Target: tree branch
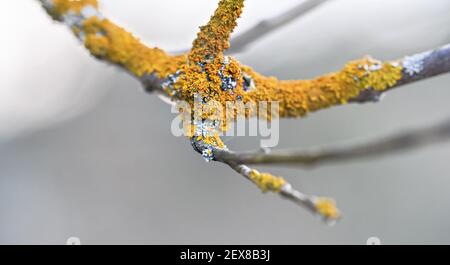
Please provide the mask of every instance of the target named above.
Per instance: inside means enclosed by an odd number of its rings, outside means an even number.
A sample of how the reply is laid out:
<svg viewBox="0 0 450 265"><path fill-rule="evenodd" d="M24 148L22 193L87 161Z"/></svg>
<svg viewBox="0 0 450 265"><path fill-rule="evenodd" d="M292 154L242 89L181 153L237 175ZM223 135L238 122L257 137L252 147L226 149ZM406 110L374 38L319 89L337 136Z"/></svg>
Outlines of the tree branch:
<svg viewBox="0 0 450 265"><path fill-rule="evenodd" d="M244 68L246 73L254 82L256 88L245 94L252 99L248 101L259 102L279 102L279 118L307 116L306 115L312 112L352 102L360 102L377 101L382 93L401 86L441 74L450 72L450 46L448 44L434 50L409 56L402 59L383 62L368 56L349 62L339 71L319 76L309 80L279 80L261 75L248 68Z"/></svg>
<svg viewBox="0 0 450 265"><path fill-rule="evenodd" d="M189 56L189 60L196 63L203 62L210 60L217 56L223 55L222 52L229 48L229 39L232 32L237 25L237 21L242 11L244 4L244 0L220 0L217 8L207 24L201 27L196 39L194 40Z"/></svg>
<svg viewBox="0 0 450 265"><path fill-rule="evenodd" d="M107 19L99 12L97 0L39 0L47 12L55 19L65 23L93 56L120 67L140 80L147 92L155 91L172 101L184 101L193 106L195 99L200 99L202 104L213 100L224 106L230 101L240 101L244 103L277 102L281 105L279 117L300 117L310 112L349 102L376 101L381 93L402 85L428 78L440 74L450 72L450 45L445 46L433 51L407 57L397 61L381 62L368 57L348 63L341 71L325 75L309 80L282 80L264 76L241 64L235 59L223 56L223 52L228 48L229 37L235 26L242 9L244 0L220 0L219 6L207 25L202 27L194 43L189 55L171 56L160 49L147 47L130 33ZM333 149L329 151L304 153L292 152L265 154L245 153L241 154L229 151L218 136L218 130L202 120L194 124L194 133L190 135L192 145L207 161L216 160L225 163L259 187L263 191L271 191L299 204L329 220L335 220L341 216L332 200L303 194L293 189L291 185L282 178L268 173L261 173L244 165L250 163L295 163L307 165L328 161L337 161L375 155L405 149L439 141L447 138L450 130L449 122L443 125L347 149ZM296 17L309 11L325 1L317 0L283 14L264 26L259 26L250 34L241 38L241 48L266 33L291 21Z"/></svg>
<svg viewBox="0 0 450 265"><path fill-rule="evenodd" d="M307 14L323 4L331 0L306 0L301 2L295 6L272 18L261 21L253 27L241 33L237 36L231 39L230 49L227 50L227 53L230 54L241 52L247 48L251 44L268 34L282 27Z"/></svg>
<svg viewBox="0 0 450 265"><path fill-rule="evenodd" d="M281 164L312 167L326 163L332 163L371 158L388 155L450 140L450 118L433 126L411 130L391 136L386 137L366 143L358 144L353 146L325 149L321 150L316 149L308 151L291 150L264 152L259 151L238 153L227 150L213 149L214 158L219 161L231 161L236 163L255 164Z"/></svg>
<svg viewBox="0 0 450 265"><path fill-rule="evenodd" d="M153 91L157 89L161 89L161 84L168 75L175 73L186 60L186 55L172 56L157 47L150 47L141 42L138 38L109 20L100 12L97 0L38 0L47 12L54 20L64 23L83 44L88 51L98 59L102 60L122 69L142 81L147 91Z"/></svg>
<svg viewBox="0 0 450 265"><path fill-rule="evenodd" d="M379 101L381 94L389 90L408 84L419 81L450 72L450 43L436 49L404 57L404 58L398 61L393 61L393 63L398 64L402 66L402 77L396 84L383 91L378 91L371 88L364 90L356 97L350 100L350 102L364 103L367 102L375 102Z"/></svg>
<svg viewBox="0 0 450 265"><path fill-rule="evenodd" d="M341 216L341 214L337 208L336 208L334 200L329 198L319 197L305 194L293 188L292 184L285 182L278 191L281 197L291 201L305 208L314 214L319 215L327 224L333 225ZM241 175L258 185L252 178L251 175L255 170L243 164L238 164L231 161L227 161L226 163L234 170Z"/></svg>
<svg viewBox="0 0 450 265"><path fill-rule="evenodd" d="M256 170L251 168L244 164L235 161L226 157L221 157L223 158L219 161L228 165L236 172L250 181L258 187L264 192L271 191L280 195L281 197L293 202L305 208L314 214L320 216L327 224L332 225L341 218L341 213L336 206L335 201L331 198L315 196L316 195L307 195L293 188L293 186L283 178L274 176L269 173L261 173ZM201 141L192 140L193 149L202 154L202 150L206 150L211 146Z"/></svg>

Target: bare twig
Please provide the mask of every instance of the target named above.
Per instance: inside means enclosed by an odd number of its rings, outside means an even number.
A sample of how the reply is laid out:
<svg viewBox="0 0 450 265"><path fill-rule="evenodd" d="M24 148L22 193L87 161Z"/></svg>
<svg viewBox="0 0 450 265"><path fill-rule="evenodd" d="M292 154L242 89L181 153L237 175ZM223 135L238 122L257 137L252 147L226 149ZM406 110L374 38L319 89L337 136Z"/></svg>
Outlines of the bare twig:
<svg viewBox="0 0 450 265"><path fill-rule="evenodd" d="M222 161L234 161L235 163L256 164L285 164L305 166L314 166L325 163L332 162L342 162L352 160L376 157L384 155L391 154L445 141L450 139L450 118L436 125L409 131L392 136L353 146L320 150L302 151L293 150L266 152L259 151L238 153L227 150L221 150L217 149L213 150L215 159Z"/></svg>
<svg viewBox="0 0 450 265"><path fill-rule="evenodd" d="M305 0L293 7L280 14L273 18L267 19L261 21L253 27L243 32L239 35L231 39L231 43L230 47L227 51L227 53L236 53L241 52L247 48L248 46L264 36L278 29L303 16L314 10L316 8L325 3L331 0Z"/></svg>
<svg viewBox="0 0 450 265"><path fill-rule="evenodd" d="M249 45L253 43L257 40L274 31L307 14L311 11L323 4L332 0L305 0L295 6L272 18L263 20L258 23L254 26L234 37L232 37L230 43L231 43L230 48L225 52L228 54L238 53L244 51ZM182 54L187 52L191 49L184 49L179 51L175 51L174 54Z"/></svg>

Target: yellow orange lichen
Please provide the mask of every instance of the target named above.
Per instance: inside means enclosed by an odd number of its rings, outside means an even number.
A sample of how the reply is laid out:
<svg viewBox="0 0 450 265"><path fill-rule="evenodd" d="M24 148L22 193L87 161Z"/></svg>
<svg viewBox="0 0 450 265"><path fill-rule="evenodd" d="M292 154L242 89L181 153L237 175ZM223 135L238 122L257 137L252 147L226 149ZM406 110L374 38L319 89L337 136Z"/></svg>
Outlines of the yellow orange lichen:
<svg viewBox="0 0 450 265"><path fill-rule="evenodd" d="M344 103L358 96L361 92L370 88L378 91L382 91L395 85L402 78L402 67L398 64L389 62L383 63L368 57L348 63L341 71L309 80L292 80L284 81L271 77L267 77L259 74L249 67L242 65L235 59L228 57L224 57L223 52L228 46L229 36L235 26L243 5L243 1L237 0L222 0L208 24L201 29L189 55L189 64L182 65L181 70L182 74L175 85L176 92L174 97L192 103L195 95L199 95L204 100L206 104L210 101L219 102L223 109L227 109L227 102L233 102L240 101L244 104L252 103L255 107L260 102L277 102L279 107L278 117L299 117L313 111ZM247 91L243 88L244 75L250 77L255 85L254 89ZM224 77L229 77L235 84L231 90L224 88ZM258 114L259 118L270 119L271 115L266 115L257 111L244 113L254 115ZM222 120L223 128L227 127L228 120Z"/></svg>
<svg viewBox="0 0 450 265"><path fill-rule="evenodd" d="M221 0L218 7L207 25L201 27L190 52L184 55L172 56L157 48L148 47L132 34L96 13L98 6L97 0L41 0L48 13L56 19L66 23L94 56L121 66L137 77L142 77L147 74L155 74L165 82L170 81L170 85L161 85L163 91L172 99L187 102L190 108L198 111L199 106L195 106L195 97L201 100L201 113L200 122L185 128L186 135L191 138L194 147L209 161L214 159L214 148L226 149L219 135L220 131L225 131L229 124L229 118L234 119L239 112L235 104L230 110L227 103L234 102L255 106L262 102L277 102L279 107L277 117L300 117L314 111L345 103L359 96L363 92L369 89L381 92L395 86L402 78L402 71L408 73L415 70L403 69L401 64L394 61L383 62L367 57L348 63L339 71L308 80L279 80L274 77L266 77L243 65L233 58L224 56L223 52L229 47L229 38L242 11L244 0ZM264 192L270 191L279 192L289 184L282 178L252 169L246 176ZM308 206L327 220L337 220L341 215L333 199L308 197ZM260 118L271 119L271 114L261 113L261 109L245 109L244 116L256 115ZM220 127L204 127L204 120L220 121ZM218 107L226 112L218 112Z"/></svg>
<svg viewBox="0 0 450 265"><path fill-rule="evenodd" d="M158 77L163 78L179 69L181 64L185 63L186 59L186 55L174 56L170 56L162 50L157 48L151 48L143 44L140 40L124 29L116 25L107 19L101 18L94 14L90 18L80 17L81 22L81 26L77 24L72 26L72 31L83 40L86 47L94 56L122 66L135 76L140 77L146 74L151 74L156 73ZM47 11L54 17L59 20L63 20L65 14L71 14L80 15L84 7L90 7L95 9L99 8L96 0L47 0L52 4L46 7Z"/></svg>
<svg viewBox="0 0 450 265"><path fill-rule="evenodd" d="M224 108L227 101L236 101L239 95L245 95L242 86L242 76L238 61L231 59L229 63L225 64L224 61L224 56L221 57L217 57L211 62L205 64L203 68L197 65L183 65L181 69L183 73L178 80L175 86L177 90L177 97L192 103L194 99L194 95L198 94L198 95L209 100L214 100L221 103ZM222 89L221 86L222 81L218 75L219 70L222 70L224 75L228 75L233 76L236 80L236 86L231 93Z"/></svg>
<svg viewBox="0 0 450 265"><path fill-rule="evenodd" d="M331 199L327 198L320 197L316 199L315 204L316 209L318 214L329 220L334 220L339 219L341 215L338 209L337 209L335 201Z"/></svg>
<svg viewBox="0 0 450 265"><path fill-rule="evenodd" d="M202 141L204 144L212 146L219 148L224 148L225 146L218 133L216 132L212 134L214 135L199 135L193 136L195 135L189 135L196 138L194 139L197 141Z"/></svg>
<svg viewBox="0 0 450 265"><path fill-rule="evenodd" d="M200 31L194 41L189 57L190 63L197 63L205 60L220 54L229 47L229 38L237 23L237 19L239 18L242 11L244 0L221 0L214 14L211 18L207 25L200 27Z"/></svg>
<svg viewBox="0 0 450 265"><path fill-rule="evenodd" d="M250 179L264 192L271 191L275 192L279 192L283 186L287 183L286 182L282 177L276 177L269 173L261 173L253 168L249 174Z"/></svg>
<svg viewBox="0 0 450 265"><path fill-rule="evenodd" d="M139 77L147 73L156 73L159 77L163 78L170 74L175 72L185 61L185 56L170 56L162 50L158 48L150 48L146 46L130 33L114 24L106 19L100 19L95 16L84 21L82 28L85 35L85 46L93 55L117 64L121 65L133 74Z"/></svg>
<svg viewBox="0 0 450 265"><path fill-rule="evenodd" d="M51 0L51 2L53 6L51 10L52 14L57 17L59 17L69 12L72 12L76 14L79 14L83 8L87 6L91 6L95 8L98 8L98 4L97 0Z"/></svg>
<svg viewBox="0 0 450 265"><path fill-rule="evenodd" d="M183 65L182 74L175 85L177 98L193 103L194 94L198 94L207 101L219 102L225 110L228 102L235 102L240 100L244 104L252 103L256 105L260 102L277 102L279 106L279 117L298 117L303 116L310 112L345 103L358 96L361 92L370 88L379 91L385 90L395 85L402 77L402 67L392 62L383 63L368 57L350 62L340 71L309 80L303 80L281 81L273 77L266 77L257 73L250 68L239 64L236 60L230 58L224 67L224 57L218 57L203 66L201 70L199 66ZM221 68L227 75L232 76L236 81L236 86L231 92L220 87L222 81L217 74ZM244 73L252 78L256 88L249 91L243 91L243 77ZM260 113L251 114L259 114L259 118L266 118L271 117ZM228 121L223 120L223 125Z"/></svg>
<svg viewBox="0 0 450 265"><path fill-rule="evenodd" d="M265 101L277 101L279 104L279 117L297 117L306 115L309 112L326 108L336 105L343 104L356 97L363 91L370 88L380 91L385 90L395 85L402 78L402 67L396 63L390 62L383 63L368 57L362 59L349 62L341 71L321 76L311 80L302 80L280 81L272 77L266 77L259 74L247 67L243 67L244 71L254 79L257 89L250 91L244 99L256 102Z"/></svg>

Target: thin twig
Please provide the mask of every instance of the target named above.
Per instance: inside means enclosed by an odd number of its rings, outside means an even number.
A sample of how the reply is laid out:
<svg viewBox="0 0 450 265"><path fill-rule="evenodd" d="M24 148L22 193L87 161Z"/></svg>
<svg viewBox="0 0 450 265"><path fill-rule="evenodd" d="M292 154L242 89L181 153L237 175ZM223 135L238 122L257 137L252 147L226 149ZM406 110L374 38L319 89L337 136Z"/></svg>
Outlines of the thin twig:
<svg viewBox="0 0 450 265"><path fill-rule="evenodd" d="M320 216L326 223L331 225L340 219L342 215L336 206L333 199L329 198L305 194L293 188L293 186L283 178L277 177L267 173L264 175L268 176L265 181L261 181L252 177L252 173L259 172L242 163L236 161L227 157L221 157L221 159L216 159L217 162L221 162L228 165L236 172L247 179L260 188L265 192L270 191L277 193L282 197L299 205L307 209L314 214ZM191 139L191 143L195 151L201 154L205 150L211 147L201 140ZM274 183L281 180L282 185L278 188L274 188L270 182ZM225 148L220 150L224 152L232 152Z"/></svg>
<svg viewBox="0 0 450 265"><path fill-rule="evenodd" d="M254 164L286 164L304 166L315 166L321 164L333 162L342 162L351 160L371 158L395 153L442 142L450 139L450 119L433 126L412 130L392 136L382 138L378 140L374 140L368 143L364 143L348 147L333 148L329 149L304 151L292 150L265 152L258 151L238 153L227 150L221 150L217 149L213 150L215 159L222 161L233 161L237 163Z"/></svg>
<svg viewBox="0 0 450 265"><path fill-rule="evenodd" d="M254 26L234 37L232 37L230 43L231 43L230 48L225 52L228 54L238 53L244 51L251 44L270 33L282 27L307 14L312 11L316 8L325 3L332 0L305 0L293 7L274 17L269 19L265 19L261 21ZM183 50L172 52L175 54L182 54L187 52L191 49L183 49Z"/></svg>
<svg viewBox="0 0 450 265"><path fill-rule="evenodd" d="M230 47L227 51L229 54L241 52L247 48L251 44L268 34L286 25L303 16L304 16L323 4L331 0L305 0L295 6L272 18L263 20L261 21L253 27L243 32L239 35L231 39L230 43L231 43Z"/></svg>

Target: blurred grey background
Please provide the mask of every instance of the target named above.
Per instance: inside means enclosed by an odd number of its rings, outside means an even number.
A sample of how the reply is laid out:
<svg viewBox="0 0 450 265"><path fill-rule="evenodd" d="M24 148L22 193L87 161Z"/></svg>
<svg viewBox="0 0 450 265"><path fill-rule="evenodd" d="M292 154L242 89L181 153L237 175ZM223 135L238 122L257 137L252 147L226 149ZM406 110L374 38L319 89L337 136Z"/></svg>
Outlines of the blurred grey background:
<svg viewBox="0 0 450 265"><path fill-rule="evenodd" d="M170 135L170 124L174 116L169 107L154 95L145 94L136 80L114 68L91 58L66 27L53 22L35 0L1 1L0 82L0 244L63 244L71 236L80 237L82 244L175 244L292 244L365 244L368 237L377 236L386 244L450 243L450 142L399 155L323 167L312 170L297 168L270 168L271 172L284 176L304 192L334 197L345 214L344 220L329 228L305 210L272 194L263 194L247 181L222 164L206 162L192 150L188 140ZM428 49L450 42L450 0L335 0L259 41L244 53L236 55L238 59L265 74L287 79L307 78L338 69L347 61L368 54L381 59L391 59ZM428 125L450 116L450 74L391 91L379 104L344 106L318 112L304 119L282 121L279 147L307 147L365 140L407 128ZM171 51L189 47L200 25L206 23L218 1L204 0L130 1L100 0L104 14L150 43ZM301 0L247 0L237 33L296 4ZM259 142L257 137L235 137L226 142L230 147L240 150L257 148Z"/></svg>

